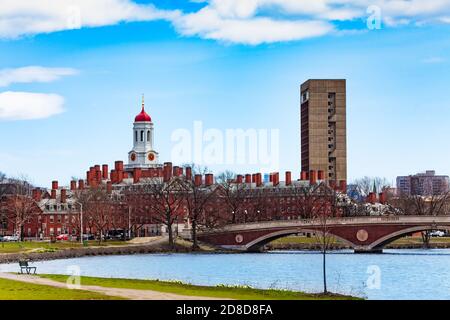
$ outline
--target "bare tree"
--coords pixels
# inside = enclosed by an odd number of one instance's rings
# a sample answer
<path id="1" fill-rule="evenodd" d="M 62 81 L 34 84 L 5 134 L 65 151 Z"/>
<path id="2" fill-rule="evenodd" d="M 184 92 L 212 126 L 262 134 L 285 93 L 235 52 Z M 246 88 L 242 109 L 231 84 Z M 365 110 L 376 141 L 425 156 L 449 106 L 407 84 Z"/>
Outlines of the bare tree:
<path id="1" fill-rule="evenodd" d="M 166 226 L 169 237 L 169 244 L 173 249 L 175 245 L 173 231 L 173 226 L 178 220 L 180 216 L 180 210 L 183 204 L 184 196 L 184 191 L 183 182 L 181 177 L 173 177 L 168 181 L 163 181 L 163 179 L 153 179 L 141 187 L 141 192 L 147 194 L 146 201 L 146 206 L 153 214 L 153 219 L 157 222 Z"/>
<path id="2" fill-rule="evenodd" d="M 185 202 L 188 215 L 191 225 L 192 240 L 193 242 L 192 249 L 196 251 L 199 247 L 198 245 L 197 232 L 200 225 L 204 225 L 206 209 L 208 204 L 214 199 L 215 191 L 215 186 L 197 185 L 194 180 L 185 180 L 182 185 L 183 185 L 185 197 Z"/>
<path id="3" fill-rule="evenodd" d="M 246 219 L 245 216 L 245 201 L 248 197 L 248 192 L 247 192 L 249 188 L 246 183 L 236 183 L 235 179 L 236 175 L 230 171 L 226 171 L 217 176 L 217 181 L 220 185 L 221 197 L 225 203 L 224 204 L 228 210 L 229 223 L 237 223 L 242 222 Z"/>
<path id="4" fill-rule="evenodd" d="M 14 231 L 20 236 L 20 241 L 24 240 L 24 224 L 32 219 L 37 218 L 41 211 L 31 196 L 32 185 L 27 180 L 18 178 L 20 179 L 10 179 L 11 186 L 6 194 L 0 200 L 1 212 L 3 212 L 6 219 L 14 225 Z"/>
<path id="5" fill-rule="evenodd" d="M 111 221 L 112 213 L 114 208 L 112 203 L 111 198 L 104 188 L 89 188 L 91 189 L 86 189 L 79 193 L 78 197 L 78 201 L 83 205 L 83 212 L 85 219 L 84 219 L 88 225 L 90 229 L 95 229 L 98 234 L 98 238 L 99 244 L 104 239 L 110 225 Z"/>
<path id="6" fill-rule="evenodd" d="M 272 215 L 271 208 L 273 208 L 273 204 L 276 203 L 277 198 L 263 189 L 251 189 L 249 188 L 243 191 L 249 195 L 244 198 L 244 222 L 251 222 L 264 221 L 271 220 Z"/>
<path id="7" fill-rule="evenodd" d="M 356 185 L 356 190 L 361 197 L 366 197 L 368 196 L 370 192 L 374 192 L 379 193 L 383 191 L 383 189 L 388 188 L 390 185 L 389 181 L 385 178 L 381 177 L 373 177 L 363 176 L 365 177 L 354 180 L 353 184 Z"/>
<path id="8" fill-rule="evenodd" d="M 303 219 L 309 219 L 314 218 L 317 207 L 320 204 L 319 190 L 323 186 L 319 185 L 315 185 L 312 184 L 308 185 L 300 185 L 296 186 L 292 189 L 294 201 L 294 205 L 296 212 L 297 216 L 301 217 Z"/>
<path id="9" fill-rule="evenodd" d="M 12 188 L 12 184 L 10 183 L 9 182 L 5 174 L 1 172 L 0 173 L 0 199 L 4 198 L 2 197 L 4 196 L 11 193 Z"/>
<path id="10" fill-rule="evenodd" d="M 445 193 L 432 195 L 430 196 L 412 195 L 402 194 L 396 199 L 391 201 L 400 209 L 403 214 L 410 215 L 419 215 L 436 216 L 443 215 L 447 214 L 448 210 L 448 205 L 450 198 L 450 192 Z M 431 233 L 434 230 L 428 230 L 421 232 L 422 241 L 425 248 L 429 248 L 430 245 Z"/>
<path id="11" fill-rule="evenodd" d="M 126 211 L 129 227 L 128 225 L 127 230 L 130 229 L 129 234 L 132 230 L 134 236 L 138 236 L 141 232 L 143 227 L 148 223 L 152 223 L 154 219 L 158 224 L 160 219 L 155 219 L 155 213 L 153 201 L 154 201 L 152 191 L 153 193 L 153 187 L 147 185 L 128 188 L 124 193 L 125 197 Z"/>
<path id="12" fill-rule="evenodd" d="M 326 256 L 331 244 L 336 240 L 332 233 L 332 229 L 329 225 L 329 219 L 340 215 L 341 209 L 339 205 L 339 200 L 338 193 L 333 189 L 328 187 L 321 183 L 314 191 L 313 197 L 316 199 L 312 212 L 313 219 L 318 227 L 317 232 L 315 232 L 315 236 L 318 243 L 319 243 L 322 255 L 323 289 L 324 294 L 328 293 L 327 285 L 326 262 Z"/>

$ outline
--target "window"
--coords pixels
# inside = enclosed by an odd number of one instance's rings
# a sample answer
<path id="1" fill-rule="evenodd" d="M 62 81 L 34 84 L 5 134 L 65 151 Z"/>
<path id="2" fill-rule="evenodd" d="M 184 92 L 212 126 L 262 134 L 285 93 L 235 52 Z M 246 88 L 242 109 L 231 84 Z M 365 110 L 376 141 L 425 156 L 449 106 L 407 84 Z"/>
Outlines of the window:
<path id="1" fill-rule="evenodd" d="M 150 141 L 150 130 L 148 130 L 147 133 L 147 141 Z"/>
<path id="2" fill-rule="evenodd" d="M 138 139 L 138 133 L 139 132 L 135 131 L 135 140 L 137 143 Z"/>
<path id="3" fill-rule="evenodd" d="M 144 141 L 144 132 L 145 131 L 141 130 L 140 134 L 141 138 L 140 136 L 141 142 Z"/>
<path id="4" fill-rule="evenodd" d="M 309 98 L 309 91 L 306 91 L 302 93 L 301 99 L 301 103 L 302 103 L 306 102 Z"/>
<path id="5" fill-rule="evenodd" d="M 50 217 L 50 223 L 54 223 L 54 217 L 52 214 Z"/>

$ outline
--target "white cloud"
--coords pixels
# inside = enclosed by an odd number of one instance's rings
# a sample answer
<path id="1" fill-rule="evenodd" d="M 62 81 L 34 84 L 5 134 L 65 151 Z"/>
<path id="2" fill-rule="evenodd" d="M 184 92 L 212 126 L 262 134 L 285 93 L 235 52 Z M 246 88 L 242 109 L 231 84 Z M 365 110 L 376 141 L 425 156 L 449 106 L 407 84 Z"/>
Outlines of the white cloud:
<path id="1" fill-rule="evenodd" d="M 82 28 L 83 27 L 95 27 L 113 25 L 121 22 L 138 21 L 148 21 L 158 19 L 171 19 L 178 15 L 178 11 L 171 11 L 159 10 L 150 4 L 146 5 L 134 3 L 130 0 L 14 0 L 0 0 L 0 38 L 15 38 L 20 36 Z"/>
<path id="2" fill-rule="evenodd" d="M 249 19 L 241 19 L 225 18 L 216 11 L 206 7 L 199 11 L 199 12 L 185 15 L 176 21 L 175 25 L 181 34 L 190 36 L 197 35 L 203 38 L 235 43 L 239 43 L 255 45 L 265 43 L 305 39 L 305 38 L 319 36 L 329 33 L 333 30 L 333 26 L 327 22 L 319 21 L 308 21 L 298 20 L 294 21 L 286 20 L 276 20 L 264 17 L 256 17 Z M 237 13 L 239 15 L 248 15 L 248 7 Z"/>
<path id="3" fill-rule="evenodd" d="M 121 22 L 163 20 L 171 22 L 180 34 L 187 36 L 198 36 L 204 38 L 235 43 L 254 44 L 296 40 L 320 36 L 334 32 L 338 21 L 361 21 L 361 30 L 366 28 L 365 21 L 368 17 L 367 8 L 374 6 L 380 9 L 381 17 L 386 27 L 394 27 L 402 25 L 410 25 L 416 27 L 430 23 L 450 23 L 450 0 L 190 0 L 205 5 L 196 12 L 184 13 L 179 10 L 161 10 L 150 4 L 139 4 L 130 0 L 0 0 L 0 38 L 12 38 L 28 35 L 80 28 L 113 25 Z M 347 31 L 341 28 L 338 32 Z"/>
<path id="4" fill-rule="evenodd" d="M 371 7 L 378 8 L 385 25 L 391 27 L 411 24 L 417 26 L 432 22 L 450 23 L 450 0 L 312 0 L 206 0 L 203 8 L 196 12 L 178 16 L 174 21 L 174 25 L 181 34 L 189 36 L 196 35 L 204 38 L 236 43 L 255 44 L 283 41 L 298 40 L 310 37 L 322 36 L 330 33 L 343 34 L 348 30 L 342 29 L 338 31 L 334 23 L 338 21 L 353 21 L 357 19 L 361 20 L 361 31 L 366 28 L 366 20 L 369 16 L 367 9 Z"/>
<path id="5" fill-rule="evenodd" d="M 63 112 L 64 99 L 61 95 L 53 94 L 32 93 L 26 92 L 16 92 L 8 91 L 6 92 L 0 93 L 0 120 L 26 120 L 47 118 L 49 117 Z"/>
<path id="6" fill-rule="evenodd" d="M 16 83 L 45 82 L 50 82 L 58 80 L 64 76 L 68 76 L 77 74 L 79 72 L 77 70 L 70 68 L 47 68 L 39 66 L 29 66 L 25 67 L 11 69 L 0 69 L 0 87 L 5 87 L 11 84 Z"/>

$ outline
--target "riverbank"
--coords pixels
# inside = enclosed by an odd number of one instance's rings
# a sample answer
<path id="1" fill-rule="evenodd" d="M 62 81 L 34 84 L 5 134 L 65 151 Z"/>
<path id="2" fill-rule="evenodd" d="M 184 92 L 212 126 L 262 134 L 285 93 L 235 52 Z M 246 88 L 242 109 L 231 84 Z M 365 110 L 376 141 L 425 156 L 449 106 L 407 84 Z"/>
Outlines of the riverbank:
<path id="1" fill-rule="evenodd" d="M 221 286 L 200 286 L 178 282 L 165 281 L 88 277 L 80 277 L 80 283 L 67 282 L 69 275 L 25 275 L 9 273 L 0 273 L 0 300 L 99 300 L 120 299 L 143 300 L 226 300 L 230 299 L 245 300 L 355 300 L 360 298 L 335 294 L 312 294 L 294 291 L 270 289 L 266 290 L 247 287 Z"/>
<path id="2" fill-rule="evenodd" d="M 178 238 L 173 248 L 169 245 L 167 237 L 156 237 L 144 239 L 138 237 L 136 241 L 125 242 L 121 241 L 110 241 L 99 244 L 95 242 L 90 242 L 87 246 L 83 246 L 78 243 L 68 242 L 60 242 L 56 243 L 42 242 L 4 243 L 0 250 L 0 264 L 5 263 L 13 263 L 23 260 L 37 261 L 61 259 L 75 258 L 87 256 L 118 255 L 147 254 L 145 253 L 188 253 L 193 252 L 191 242 Z M 299 236 L 291 236 L 275 240 L 264 247 L 265 251 L 282 250 L 296 250 L 315 251 L 320 250 L 320 245 L 317 244 L 315 238 L 311 238 Z M 389 249 L 420 249 L 424 248 L 421 238 L 414 237 L 398 239 L 384 248 Z M 429 249 L 441 249 L 450 248 L 450 238 L 431 238 Z M 236 253 L 236 251 L 222 249 L 204 244 L 201 244 L 199 249 L 194 253 Z M 352 249 L 347 245 L 335 239 L 330 245 L 329 251 L 335 250 Z"/>
<path id="3" fill-rule="evenodd" d="M 178 281 L 145 280 L 112 278 L 88 277 L 82 276 L 79 282 L 84 286 L 93 286 L 109 288 L 139 290 L 143 292 L 148 291 L 152 291 L 189 297 L 224 299 L 253 300 L 347 300 L 360 299 L 355 297 L 330 293 L 328 294 L 316 294 L 292 291 L 288 290 L 264 289 L 258 289 L 246 286 L 226 286 L 222 285 L 214 286 L 202 286 L 189 284 Z M 40 277 L 57 281 L 65 284 L 69 276 L 63 275 L 47 275 L 40 275 Z"/>
<path id="4" fill-rule="evenodd" d="M 278 239 L 266 245 L 264 249 L 269 251 L 274 250 L 295 250 L 316 251 L 321 249 L 320 245 L 316 243 L 316 239 L 312 237 L 294 236 L 287 237 Z M 423 240 L 419 237 L 408 237 L 399 239 L 385 246 L 384 249 L 420 249 L 424 248 Z M 450 238 L 431 238 L 428 249 L 445 249 L 450 248 Z M 337 250 L 352 249 L 351 247 L 337 240 L 331 242 L 329 249 L 330 251 Z"/>
<path id="5" fill-rule="evenodd" d="M 66 288 L 61 288 L 27 282 L 14 280 L 6 278 L 2 278 L 0 273 L 0 300 L 114 300 L 121 299 L 118 297 L 110 296 L 94 292 L 79 290 L 73 290 Z"/>
<path id="6" fill-rule="evenodd" d="M 166 237 L 159 237 L 155 239 L 150 239 L 146 242 L 105 242 L 101 245 L 93 245 L 85 247 L 80 245 L 67 242 L 55 244 L 34 242 L 20 243 L 15 243 L 24 247 L 19 252 L 7 253 L 0 253 L 0 263 L 14 263 L 23 260 L 37 261 L 74 258 L 87 256 L 116 255 L 125 255 L 168 252 L 183 253 L 192 252 L 191 243 L 181 239 L 176 239 L 174 248 L 170 246 Z M 225 250 L 221 250 L 205 245 L 201 245 L 198 251 L 203 253 L 208 252 L 225 252 Z"/>

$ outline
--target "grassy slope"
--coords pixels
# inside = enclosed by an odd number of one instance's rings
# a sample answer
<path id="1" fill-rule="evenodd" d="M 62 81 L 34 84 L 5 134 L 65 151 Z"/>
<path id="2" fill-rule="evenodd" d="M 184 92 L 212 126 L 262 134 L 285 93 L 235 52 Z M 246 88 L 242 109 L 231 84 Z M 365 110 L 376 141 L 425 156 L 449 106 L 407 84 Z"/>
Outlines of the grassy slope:
<path id="1" fill-rule="evenodd" d="M 14 253 L 36 251 L 54 251 L 62 249 L 77 248 L 83 247 L 80 243 L 76 242 L 63 241 L 54 243 L 47 242 L 31 241 L 24 242 L 4 242 L 0 243 L 0 253 Z M 89 247 L 101 246 L 120 245 L 125 245 L 128 243 L 121 241 L 111 241 L 103 242 L 99 245 L 97 241 L 89 241 L 88 244 Z"/>
<path id="2" fill-rule="evenodd" d="M 50 286 L 33 284 L 5 279 L 0 279 L 0 300 L 101 300 L 120 299 L 118 298 L 104 295 L 97 293 L 87 291 L 66 289 L 52 287 Z"/>
<path id="3" fill-rule="evenodd" d="M 217 287 L 199 286 L 187 284 L 154 280 L 121 279 L 109 278 L 82 277 L 81 282 L 82 285 L 93 285 L 107 287 L 146 290 L 150 290 L 190 296 L 198 296 L 247 300 L 327 300 L 356 299 L 351 297 L 336 295 L 330 295 L 310 294 L 298 292 L 279 290 L 265 290 L 249 288 L 225 287 Z M 39 276 L 62 282 L 66 282 L 67 276 L 63 275 L 41 275 Z"/>

